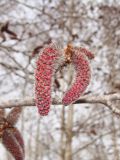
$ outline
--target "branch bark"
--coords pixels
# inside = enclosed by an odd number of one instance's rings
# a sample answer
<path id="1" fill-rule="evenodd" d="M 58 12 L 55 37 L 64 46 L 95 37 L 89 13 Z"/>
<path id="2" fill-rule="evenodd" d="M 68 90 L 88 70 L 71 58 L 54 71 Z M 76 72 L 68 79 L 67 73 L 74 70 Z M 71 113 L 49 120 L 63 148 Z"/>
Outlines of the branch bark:
<path id="1" fill-rule="evenodd" d="M 120 114 L 120 110 L 116 107 L 115 108 L 114 101 L 115 101 L 119 100 L 120 102 L 120 93 L 113 93 L 115 94 L 101 95 L 88 95 L 82 96 L 79 100 L 75 102 L 75 104 L 86 103 L 99 103 L 103 104 L 113 111 L 114 112 L 118 114 Z M 35 106 L 35 99 L 32 97 L 26 97 L 24 98 L 17 99 L 5 100 L 7 101 L 0 100 L 0 109 L 8 108 L 17 107 Z M 52 104 L 55 105 L 61 105 L 61 101 L 57 99 L 53 99 L 53 100 Z"/>

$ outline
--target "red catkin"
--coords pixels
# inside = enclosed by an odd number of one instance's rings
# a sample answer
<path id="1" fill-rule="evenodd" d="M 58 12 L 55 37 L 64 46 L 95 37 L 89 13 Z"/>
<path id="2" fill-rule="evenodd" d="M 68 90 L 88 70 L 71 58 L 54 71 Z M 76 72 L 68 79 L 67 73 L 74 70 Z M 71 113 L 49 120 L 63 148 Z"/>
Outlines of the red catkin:
<path id="1" fill-rule="evenodd" d="M 43 116 L 47 115 L 50 109 L 51 101 L 51 93 L 53 78 L 56 68 L 58 64 L 58 61 L 60 57 L 60 53 L 56 46 L 52 43 L 45 48 L 43 50 L 37 61 L 36 65 L 35 76 L 35 99 L 36 105 L 38 108 L 39 113 Z"/>
<path id="2" fill-rule="evenodd" d="M 91 75 L 89 64 L 87 57 L 90 59 L 92 59 L 94 57 L 92 53 L 83 48 L 74 48 L 72 51 L 71 58 L 71 62 L 73 65 L 75 69 L 76 73 L 76 75 L 75 80 L 70 88 L 65 94 L 63 98 L 62 102 L 64 105 L 68 105 L 76 101 L 86 89 L 86 88 L 88 85 L 90 81 L 90 75 Z"/>
<path id="3" fill-rule="evenodd" d="M 81 47 L 79 48 L 75 48 L 79 50 L 79 52 L 81 52 L 86 55 L 89 59 L 93 59 L 94 58 L 94 54 L 85 48 Z"/>

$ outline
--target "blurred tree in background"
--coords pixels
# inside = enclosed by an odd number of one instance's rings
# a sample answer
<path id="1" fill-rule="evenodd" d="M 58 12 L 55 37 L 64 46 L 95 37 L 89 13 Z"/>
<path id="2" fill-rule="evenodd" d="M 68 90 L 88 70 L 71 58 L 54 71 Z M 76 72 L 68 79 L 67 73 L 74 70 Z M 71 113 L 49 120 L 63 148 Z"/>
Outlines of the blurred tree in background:
<path id="1" fill-rule="evenodd" d="M 88 1 L 80 0 L 33 0 L 1 0 L 0 3 L 0 80 L 0 94 L 1 100 L 7 101 L 11 99 L 30 97 L 34 96 L 34 74 L 35 64 L 38 54 L 45 44 L 48 44 L 50 40 L 59 40 L 65 47 L 70 40 L 75 46 L 84 46 L 92 51 L 95 55 L 95 59 L 91 62 L 92 74 L 91 83 L 86 91 L 86 95 L 109 95 L 115 93 L 120 93 L 120 10 L 120 4 L 119 0 L 105 0 L 101 1 L 87 0 Z M 97 103 L 82 103 L 65 107 L 61 105 L 52 105 L 50 114 L 46 117 L 40 117 L 35 106 L 31 107 L 23 107 L 23 111 L 18 124 L 17 124 L 24 138 L 25 144 L 26 160 L 49 160 L 53 159 L 62 160 L 120 160 L 120 117 L 112 113 L 105 105 Z M 54 90 L 54 97 L 58 99 L 63 96 L 64 92 L 68 87 L 71 82 L 72 72 L 69 72 L 69 66 L 56 75 Z M 2 145 L 0 147 L 0 159 L 5 160 L 12 159 L 11 155 L 5 151 Z M 119 109 L 120 102 L 116 101 L 113 105 Z M 11 109 L 5 109 L 9 111 Z"/>

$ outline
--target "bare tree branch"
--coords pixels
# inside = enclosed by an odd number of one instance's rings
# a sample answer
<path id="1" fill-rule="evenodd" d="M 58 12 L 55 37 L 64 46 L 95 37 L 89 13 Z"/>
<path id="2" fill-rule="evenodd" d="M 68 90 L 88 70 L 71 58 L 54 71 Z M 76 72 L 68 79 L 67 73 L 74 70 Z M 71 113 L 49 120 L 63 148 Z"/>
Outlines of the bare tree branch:
<path id="1" fill-rule="evenodd" d="M 100 95 L 96 95 L 88 96 L 90 95 L 84 96 L 82 96 L 79 100 L 75 102 L 75 104 L 86 103 L 99 103 L 103 104 L 113 111 L 115 113 L 120 114 L 120 110 L 114 106 L 114 101 L 120 100 L 120 93 L 116 93 L 114 94 L 102 95 L 98 96 Z M 33 97 L 26 97 L 23 99 L 24 98 L 20 99 L 15 99 L 4 101 L 1 100 L 0 103 L 0 107 L 1 109 L 5 108 L 20 107 L 31 106 L 35 106 L 35 101 Z M 54 105 L 61 105 L 61 104 L 60 100 L 54 99 L 52 103 Z"/>

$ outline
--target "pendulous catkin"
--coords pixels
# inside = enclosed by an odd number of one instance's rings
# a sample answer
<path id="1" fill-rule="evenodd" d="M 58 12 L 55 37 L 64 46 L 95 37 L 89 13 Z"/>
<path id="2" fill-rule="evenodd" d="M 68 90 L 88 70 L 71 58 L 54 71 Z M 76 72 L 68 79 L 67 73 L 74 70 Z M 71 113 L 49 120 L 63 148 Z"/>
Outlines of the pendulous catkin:
<path id="1" fill-rule="evenodd" d="M 37 61 L 37 64 L 35 74 L 35 99 L 36 105 L 38 108 L 39 113 L 43 116 L 47 115 L 50 109 L 51 101 L 52 88 L 53 78 L 56 70 L 59 64 L 59 60 L 61 56 L 61 51 L 60 53 L 58 47 L 57 49 L 57 44 L 52 43 L 45 48 L 43 50 Z"/>
<path id="2" fill-rule="evenodd" d="M 15 132 L 11 130 L 13 129 L 6 129 L 3 133 L 2 142 L 7 149 L 13 156 L 15 159 L 16 160 L 24 160 L 24 153 L 20 143 L 19 142 L 16 138 L 18 136 L 15 137 L 13 132 Z M 14 134 L 19 134 L 17 132 Z"/>
<path id="3" fill-rule="evenodd" d="M 87 58 L 92 59 L 94 56 L 91 52 L 83 48 L 71 48 L 71 52 L 72 52 L 70 59 L 71 59 L 71 62 L 74 67 L 76 74 L 75 80 L 68 91 L 65 94 L 62 100 L 62 102 L 64 105 L 68 105 L 74 102 L 83 94 L 86 89 L 86 88 L 90 82 L 91 73 L 89 63 Z"/>

